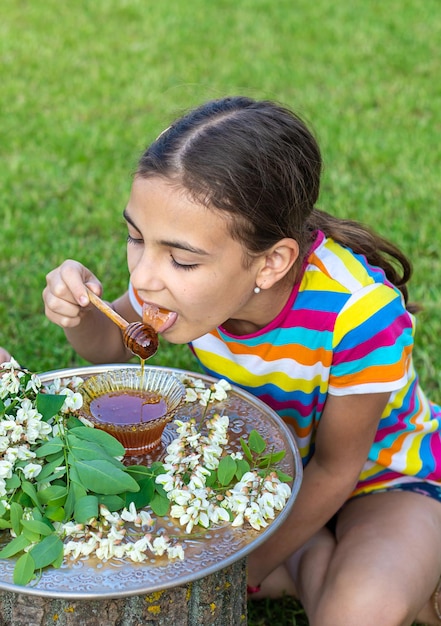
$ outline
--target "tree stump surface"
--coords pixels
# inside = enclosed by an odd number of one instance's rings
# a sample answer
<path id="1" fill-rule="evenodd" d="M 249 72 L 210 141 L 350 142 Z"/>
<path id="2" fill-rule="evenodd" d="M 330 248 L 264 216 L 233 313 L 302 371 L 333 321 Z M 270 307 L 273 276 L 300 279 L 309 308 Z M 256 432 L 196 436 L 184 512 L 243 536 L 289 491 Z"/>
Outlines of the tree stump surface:
<path id="1" fill-rule="evenodd" d="M 0 626 L 247 626 L 246 559 L 244 558 L 215 573 L 185 585 L 146 594 L 117 598 L 91 599 L 66 599 L 17 593 L 9 591 L 0 591 Z"/>

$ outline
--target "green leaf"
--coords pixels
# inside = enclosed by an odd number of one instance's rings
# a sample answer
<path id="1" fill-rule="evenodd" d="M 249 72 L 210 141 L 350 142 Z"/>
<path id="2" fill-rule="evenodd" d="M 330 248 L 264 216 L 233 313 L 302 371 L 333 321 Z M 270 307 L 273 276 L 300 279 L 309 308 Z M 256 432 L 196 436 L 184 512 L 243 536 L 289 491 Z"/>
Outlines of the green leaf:
<path id="1" fill-rule="evenodd" d="M 23 507 L 16 502 L 12 502 L 10 506 L 10 515 L 11 525 L 13 530 L 16 535 L 19 535 L 21 531 L 21 521 L 23 517 Z"/>
<path id="2" fill-rule="evenodd" d="M 209 475 L 206 478 L 206 486 L 210 487 L 214 487 L 216 483 L 217 479 L 217 471 L 215 470 L 211 470 Z"/>
<path id="3" fill-rule="evenodd" d="M 14 490 L 19 488 L 21 485 L 21 480 L 18 474 L 13 474 L 10 478 L 6 479 L 5 483 L 5 487 L 6 491 Z"/>
<path id="4" fill-rule="evenodd" d="M 126 468 L 127 473 L 133 477 L 138 482 L 145 480 L 146 478 L 155 477 L 156 473 L 152 467 L 148 467 L 143 465 L 133 465 Z"/>
<path id="5" fill-rule="evenodd" d="M 37 394 L 36 401 L 36 406 L 38 411 L 42 416 L 43 421 L 48 421 L 59 412 L 64 403 L 66 399 L 66 395 L 60 395 L 41 393 L 41 392 Z"/>
<path id="6" fill-rule="evenodd" d="M 74 464 L 79 460 L 96 460 L 101 459 L 110 462 L 117 467 L 121 469 L 126 469 L 122 462 L 111 456 L 104 447 L 94 442 L 84 440 L 73 435 L 68 435 L 69 451 L 68 461 L 70 465 Z"/>
<path id="7" fill-rule="evenodd" d="M 41 536 L 40 534 L 28 529 L 24 528 L 22 530 L 22 534 L 31 544 L 39 542 L 41 540 Z"/>
<path id="8" fill-rule="evenodd" d="M 125 452 L 124 446 L 116 439 L 113 436 L 98 428 L 94 428 L 85 426 L 71 428 L 69 432 L 82 439 L 100 444 L 107 450 L 110 456 L 115 457 L 123 456 Z"/>
<path id="9" fill-rule="evenodd" d="M 237 465 L 235 460 L 229 455 L 222 458 L 219 463 L 217 471 L 219 483 L 223 486 L 228 485 L 232 480 L 235 474 L 237 469 Z"/>
<path id="10" fill-rule="evenodd" d="M 253 429 L 250 433 L 248 439 L 248 443 L 251 450 L 257 454 L 261 454 L 266 448 L 266 442 L 262 437 L 257 431 Z"/>
<path id="11" fill-rule="evenodd" d="M 66 427 L 70 430 L 76 427 L 82 427 L 85 425 L 78 418 L 70 414 L 66 422 Z"/>
<path id="12" fill-rule="evenodd" d="M 46 442 L 36 449 L 35 453 L 37 458 L 42 458 L 60 452 L 64 448 L 64 444 L 63 440 L 59 437 L 54 437 Z"/>
<path id="13" fill-rule="evenodd" d="M 0 558 L 5 559 L 9 558 L 23 551 L 31 543 L 24 535 L 20 534 L 18 536 L 13 538 L 4 548 L 0 550 Z"/>
<path id="14" fill-rule="evenodd" d="M 148 505 L 151 501 L 154 495 L 155 491 L 155 484 L 153 478 L 149 478 L 138 482 L 140 487 L 140 491 L 135 493 L 127 493 L 125 505 L 128 506 L 132 502 L 134 503 L 136 508 L 139 509 L 144 507 Z"/>
<path id="15" fill-rule="evenodd" d="M 64 505 L 68 492 L 67 487 L 60 485 L 51 485 L 44 489 L 37 492 L 39 501 L 41 504 L 45 505 L 49 504 L 53 506 L 60 506 Z"/>
<path id="16" fill-rule="evenodd" d="M 291 482 L 293 479 L 293 477 L 289 475 L 278 469 L 275 469 L 276 473 L 280 481 L 285 482 Z"/>
<path id="17" fill-rule="evenodd" d="M 53 563 L 57 559 L 58 559 L 63 552 L 63 543 L 56 534 L 52 534 L 47 536 L 39 543 L 32 548 L 29 552 L 34 560 L 35 562 L 35 569 L 41 569 Z"/>
<path id="18" fill-rule="evenodd" d="M 241 437 L 240 439 L 240 443 L 243 451 L 247 459 L 251 462 L 253 462 L 253 456 L 249 447 L 245 440 Z"/>
<path id="19" fill-rule="evenodd" d="M 45 515 L 50 521 L 61 522 L 65 519 L 65 509 L 61 506 L 52 505 L 48 505 L 45 509 Z"/>
<path id="20" fill-rule="evenodd" d="M 250 471 L 250 466 L 248 462 L 244 459 L 237 459 L 236 462 L 237 466 L 236 475 L 235 473 L 236 478 L 240 481 L 244 474 Z"/>
<path id="21" fill-rule="evenodd" d="M 125 505 L 125 501 L 122 497 L 115 495 L 98 495 L 98 499 L 99 503 L 106 506 L 110 512 L 118 511 L 122 509 Z"/>
<path id="22" fill-rule="evenodd" d="M 65 552 L 61 551 L 58 557 L 52 562 L 51 566 L 54 568 L 60 568 L 64 560 L 64 553 Z"/>
<path id="23" fill-rule="evenodd" d="M 286 453 L 283 449 L 281 451 L 268 454 L 262 456 L 259 462 L 258 467 L 263 468 L 271 466 L 281 461 L 285 457 Z"/>
<path id="24" fill-rule="evenodd" d="M 99 502 L 97 497 L 93 495 L 86 495 L 76 501 L 74 511 L 74 517 L 77 522 L 81 524 L 89 522 L 92 519 L 98 517 L 98 506 Z"/>
<path id="25" fill-rule="evenodd" d="M 45 462 L 41 471 L 36 478 L 36 483 L 43 482 L 50 482 L 65 475 L 66 471 L 66 468 L 59 470 L 55 472 L 56 467 L 62 467 L 65 465 L 64 460 L 64 456 L 62 453 L 61 455 L 57 455 L 55 459 L 49 462 Z"/>
<path id="26" fill-rule="evenodd" d="M 122 493 L 128 491 L 139 491 L 139 484 L 125 471 L 117 468 L 111 463 L 105 460 L 78 461 L 75 465 L 76 470 L 83 486 L 88 490 L 92 491 L 98 494 L 113 495 Z"/>
<path id="27" fill-rule="evenodd" d="M 26 585 L 33 579 L 35 571 L 35 562 L 30 553 L 27 552 L 22 555 L 18 559 L 14 568 L 13 575 L 13 580 L 14 584 L 24 586 Z"/>
<path id="28" fill-rule="evenodd" d="M 65 513 L 65 520 L 71 519 L 75 506 L 76 501 L 83 497 L 87 495 L 87 492 L 82 485 L 72 479 L 72 470 L 71 473 L 71 480 L 66 501 L 64 505 Z"/>
<path id="29" fill-rule="evenodd" d="M 37 520 L 27 520 L 25 519 L 21 521 L 23 528 L 28 529 L 33 532 L 43 536 L 46 536 L 54 532 L 54 528 L 50 526 L 44 522 Z"/>
<path id="30" fill-rule="evenodd" d="M 167 515 L 169 511 L 170 507 L 170 502 L 167 497 L 162 496 L 157 493 L 156 492 L 150 503 L 150 507 L 155 514 L 161 517 Z"/>
<path id="31" fill-rule="evenodd" d="M 24 481 L 23 480 L 22 485 L 23 492 L 27 494 L 30 498 L 35 506 L 41 511 L 42 509 L 40 502 L 38 498 L 37 492 L 33 484 L 28 481 Z"/>
<path id="32" fill-rule="evenodd" d="M 3 529 L 11 528 L 12 526 L 11 522 L 2 518 L 0 518 L 0 530 L 5 530 Z"/>

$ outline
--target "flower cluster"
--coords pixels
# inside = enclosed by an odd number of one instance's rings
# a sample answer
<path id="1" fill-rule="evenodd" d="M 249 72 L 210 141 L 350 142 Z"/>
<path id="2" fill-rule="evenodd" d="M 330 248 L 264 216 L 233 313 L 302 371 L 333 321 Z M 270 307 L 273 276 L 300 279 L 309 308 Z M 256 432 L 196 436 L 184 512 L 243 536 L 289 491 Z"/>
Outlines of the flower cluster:
<path id="1" fill-rule="evenodd" d="M 43 421 L 42 417 L 27 394 L 35 394 L 42 385 L 36 375 L 26 376 L 25 372 L 21 371 L 18 364 L 14 359 L 2 365 L 3 375 L 0 379 L 0 398 L 2 406 L 3 418 L 0 422 L 0 497 L 2 505 L 7 507 L 8 501 L 4 499 L 8 492 L 8 481 L 16 471 L 22 472 L 23 476 L 27 479 L 37 476 L 41 470 L 41 464 L 32 462 L 36 456 L 31 447 L 37 440 L 44 439 L 52 432 L 51 426 Z M 20 397 L 20 389 L 24 384 L 24 394 Z"/>
<path id="2" fill-rule="evenodd" d="M 154 521 L 149 512 L 145 510 L 137 511 L 135 505 L 131 503 L 128 509 L 124 508 L 120 513 L 111 511 L 104 505 L 100 505 L 99 518 L 90 520 L 87 524 L 79 524 L 73 521 L 58 526 L 59 535 L 65 539 L 64 548 L 64 556 L 76 559 L 94 554 L 99 560 L 107 560 L 114 557 L 124 559 L 128 559 L 134 562 L 144 562 L 150 555 L 159 556 L 166 555 L 170 560 L 177 559 L 184 560 L 184 550 L 182 544 L 174 542 L 164 534 L 153 537 L 151 533 L 143 531 L 153 527 Z M 135 528 L 139 528 L 138 538 L 134 537 L 134 533 L 127 529 L 127 523 L 132 523 Z"/>
<path id="3" fill-rule="evenodd" d="M 156 482 L 162 485 L 171 503 L 171 516 L 179 519 L 180 526 L 185 526 L 185 532 L 190 533 L 197 524 L 207 529 L 211 524 L 231 521 L 233 526 L 240 526 L 247 522 L 256 530 L 266 527 L 269 520 L 275 518 L 276 512 L 283 509 L 291 493 L 290 487 L 280 480 L 276 472 L 269 472 L 265 469 L 251 469 L 240 451 L 224 457 L 224 447 L 228 442 L 227 432 L 230 418 L 215 413 L 212 417 L 205 420 L 207 434 L 203 434 L 194 419 L 187 422 L 176 421 L 178 436 L 167 448 L 167 454 L 163 467 L 165 471 L 156 477 Z M 246 446 L 246 450 L 251 461 L 256 461 L 252 456 L 250 448 Z M 241 477 L 233 486 L 229 486 L 230 481 Z"/>
<path id="4" fill-rule="evenodd" d="M 263 476 L 255 470 L 244 474 L 239 482 L 230 490 L 226 494 L 223 505 L 236 515 L 231 526 L 241 526 L 246 520 L 256 530 L 266 527 L 269 520 L 275 519 L 276 511 L 282 511 L 291 493 L 290 487 L 279 479 L 275 471 Z"/>
<path id="5" fill-rule="evenodd" d="M 183 381 L 186 387 L 186 393 L 185 402 L 197 402 L 203 406 L 206 406 L 210 403 L 217 402 L 221 402 L 227 399 L 227 392 L 231 390 L 231 386 L 226 380 L 222 379 L 208 386 L 206 386 L 203 380 L 185 377 Z"/>

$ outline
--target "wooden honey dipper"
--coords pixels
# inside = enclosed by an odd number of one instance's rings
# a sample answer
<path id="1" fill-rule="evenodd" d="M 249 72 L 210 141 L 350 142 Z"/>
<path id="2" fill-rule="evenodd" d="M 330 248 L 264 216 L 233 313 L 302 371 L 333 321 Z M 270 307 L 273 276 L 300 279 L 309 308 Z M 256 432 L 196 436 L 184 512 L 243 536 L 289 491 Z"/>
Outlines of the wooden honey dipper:
<path id="1" fill-rule="evenodd" d="M 158 335 L 152 326 L 141 322 L 128 322 L 106 303 L 89 289 L 87 289 L 89 298 L 93 305 L 97 308 L 116 324 L 123 332 L 123 339 L 124 343 L 129 350 L 136 355 L 145 360 L 151 357 L 157 352 L 158 346 Z"/>

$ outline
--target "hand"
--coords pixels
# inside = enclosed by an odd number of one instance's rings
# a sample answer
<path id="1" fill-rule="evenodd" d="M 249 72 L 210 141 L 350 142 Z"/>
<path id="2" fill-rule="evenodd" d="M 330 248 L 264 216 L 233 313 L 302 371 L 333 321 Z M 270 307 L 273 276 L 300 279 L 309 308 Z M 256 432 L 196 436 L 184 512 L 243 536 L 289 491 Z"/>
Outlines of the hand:
<path id="1" fill-rule="evenodd" d="M 64 328 L 73 328 L 79 325 L 89 304 L 89 299 L 86 288 L 86 284 L 96 295 L 101 295 L 102 289 L 101 284 L 91 271 L 77 261 L 71 260 L 66 260 L 61 265 L 50 272 L 46 277 L 47 284 L 42 294 L 45 307 L 45 313 L 49 320 Z"/>
<path id="2" fill-rule="evenodd" d="M 11 359 L 11 355 L 6 351 L 6 349 L 0 346 L 0 364 L 7 362 Z"/>

